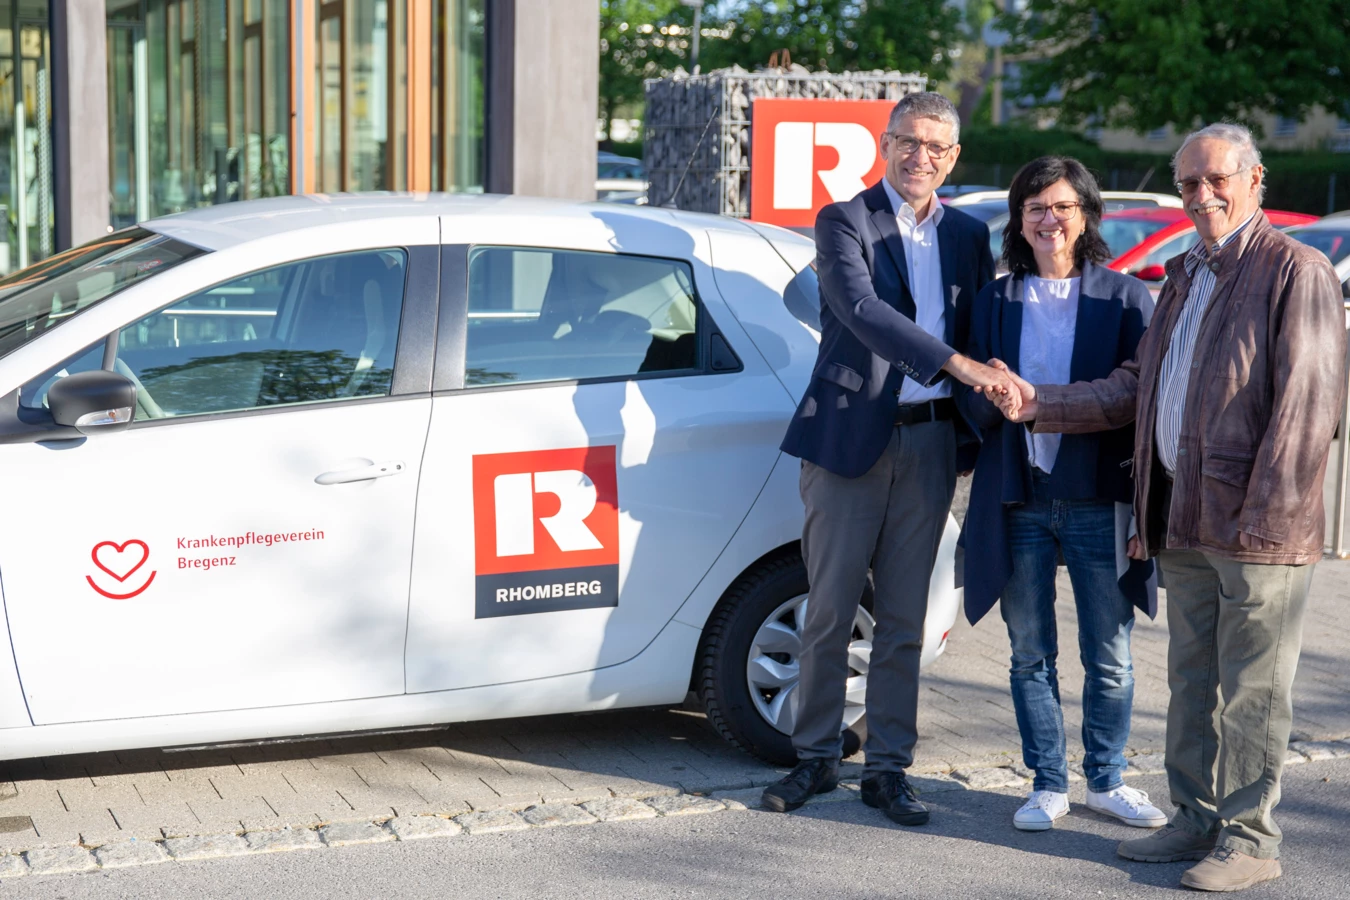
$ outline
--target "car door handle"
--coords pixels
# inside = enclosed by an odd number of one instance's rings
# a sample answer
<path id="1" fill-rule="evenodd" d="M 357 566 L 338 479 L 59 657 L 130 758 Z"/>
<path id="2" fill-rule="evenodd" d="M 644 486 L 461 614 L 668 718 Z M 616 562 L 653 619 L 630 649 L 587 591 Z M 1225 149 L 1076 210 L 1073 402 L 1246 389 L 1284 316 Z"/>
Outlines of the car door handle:
<path id="1" fill-rule="evenodd" d="M 401 474 L 406 468 L 403 462 L 384 462 L 353 468 L 322 473 L 315 478 L 316 483 L 322 485 L 329 485 L 342 484 L 369 480 Z"/>

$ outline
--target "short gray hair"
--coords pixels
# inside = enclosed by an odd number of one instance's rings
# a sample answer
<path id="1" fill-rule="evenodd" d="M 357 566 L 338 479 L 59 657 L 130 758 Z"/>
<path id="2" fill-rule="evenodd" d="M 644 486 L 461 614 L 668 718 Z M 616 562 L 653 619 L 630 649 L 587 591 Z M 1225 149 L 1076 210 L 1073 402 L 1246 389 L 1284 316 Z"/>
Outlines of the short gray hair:
<path id="1" fill-rule="evenodd" d="M 952 127 L 952 143 L 958 145 L 960 133 L 960 118 L 955 106 L 942 94 L 935 92 L 918 92 L 904 95 L 896 104 L 892 110 L 888 122 L 888 131 L 893 130 L 903 118 L 910 117 L 935 119 L 948 124 Z"/>
<path id="2" fill-rule="evenodd" d="M 1177 180 L 1180 159 L 1185 150 L 1195 141 L 1203 139 L 1215 139 L 1227 143 L 1236 149 L 1239 164 L 1243 170 L 1263 165 L 1261 154 L 1249 129 L 1239 124 L 1223 122 L 1208 125 L 1187 135 L 1171 160 L 1172 179 Z M 1260 188 L 1259 201 L 1264 202 L 1266 182 L 1263 176 Z"/>

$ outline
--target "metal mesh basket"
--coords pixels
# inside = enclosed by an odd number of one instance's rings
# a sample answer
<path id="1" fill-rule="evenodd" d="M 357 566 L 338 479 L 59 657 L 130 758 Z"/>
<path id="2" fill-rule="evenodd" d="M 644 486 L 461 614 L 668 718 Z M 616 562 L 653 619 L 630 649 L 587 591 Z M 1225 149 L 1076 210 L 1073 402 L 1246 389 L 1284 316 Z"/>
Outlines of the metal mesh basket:
<path id="1" fill-rule="evenodd" d="M 649 181 L 648 204 L 747 218 L 750 209 L 751 105 L 756 98 L 898 99 L 905 94 L 924 90 L 928 81 L 922 74 L 890 72 L 810 73 L 798 66 L 752 73 L 736 67 L 691 76 L 679 71 L 669 77 L 645 81 L 644 159 Z"/>

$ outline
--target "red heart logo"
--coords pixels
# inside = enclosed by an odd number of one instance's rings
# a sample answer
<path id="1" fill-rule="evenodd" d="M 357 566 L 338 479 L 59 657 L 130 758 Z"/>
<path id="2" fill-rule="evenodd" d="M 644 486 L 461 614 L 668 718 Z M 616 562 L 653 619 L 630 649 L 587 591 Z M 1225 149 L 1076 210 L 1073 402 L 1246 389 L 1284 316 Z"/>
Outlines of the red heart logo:
<path id="1" fill-rule="evenodd" d="M 126 541 L 119 545 L 111 541 L 104 541 L 95 545 L 91 554 L 94 564 L 101 570 L 120 582 L 124 582 L 147 562 L 149 551 L 148 546 L 143 541 L 134 539 Z M 128 548 L 134 548 L 131 553 L 127 553 Z"/>

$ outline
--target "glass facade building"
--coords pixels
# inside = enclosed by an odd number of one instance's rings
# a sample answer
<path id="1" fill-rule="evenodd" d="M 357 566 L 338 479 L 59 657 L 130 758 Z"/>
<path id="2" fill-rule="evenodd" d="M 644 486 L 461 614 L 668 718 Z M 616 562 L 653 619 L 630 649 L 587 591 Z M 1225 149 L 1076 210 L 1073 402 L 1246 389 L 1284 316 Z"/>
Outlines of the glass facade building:
<path id="1" fill-rule="evenodd" d="M 50 255 L 54 248 L 54 205 L 52 188 L 50 43 L 46 0 L 0 0 L 0 143 L 0 223 L 4 232 L 0 247 L 0 275 Z"/>
<path id="2" fill-rule="evenodd" d="M 138 221 L 214 204 L 291 194 L 384 190 L 519 193 L 577 199 L 594 198 L 599 4 L 596 0 L 0 0 L 0 276 Z"/>
<path id="3" fill-rule="evenodd" d="M 386 190 L 482 191 L 484 185 L 486 0 L 105 0 L 106 24 L 109 222 L 113 228 L 205 205 L 293 193 Z M 49 0 L 0 0 L 0 218 L 6 231 L 0 243 L 0 275 L 47 256 L 55 250 L 51 132 Z"/>

